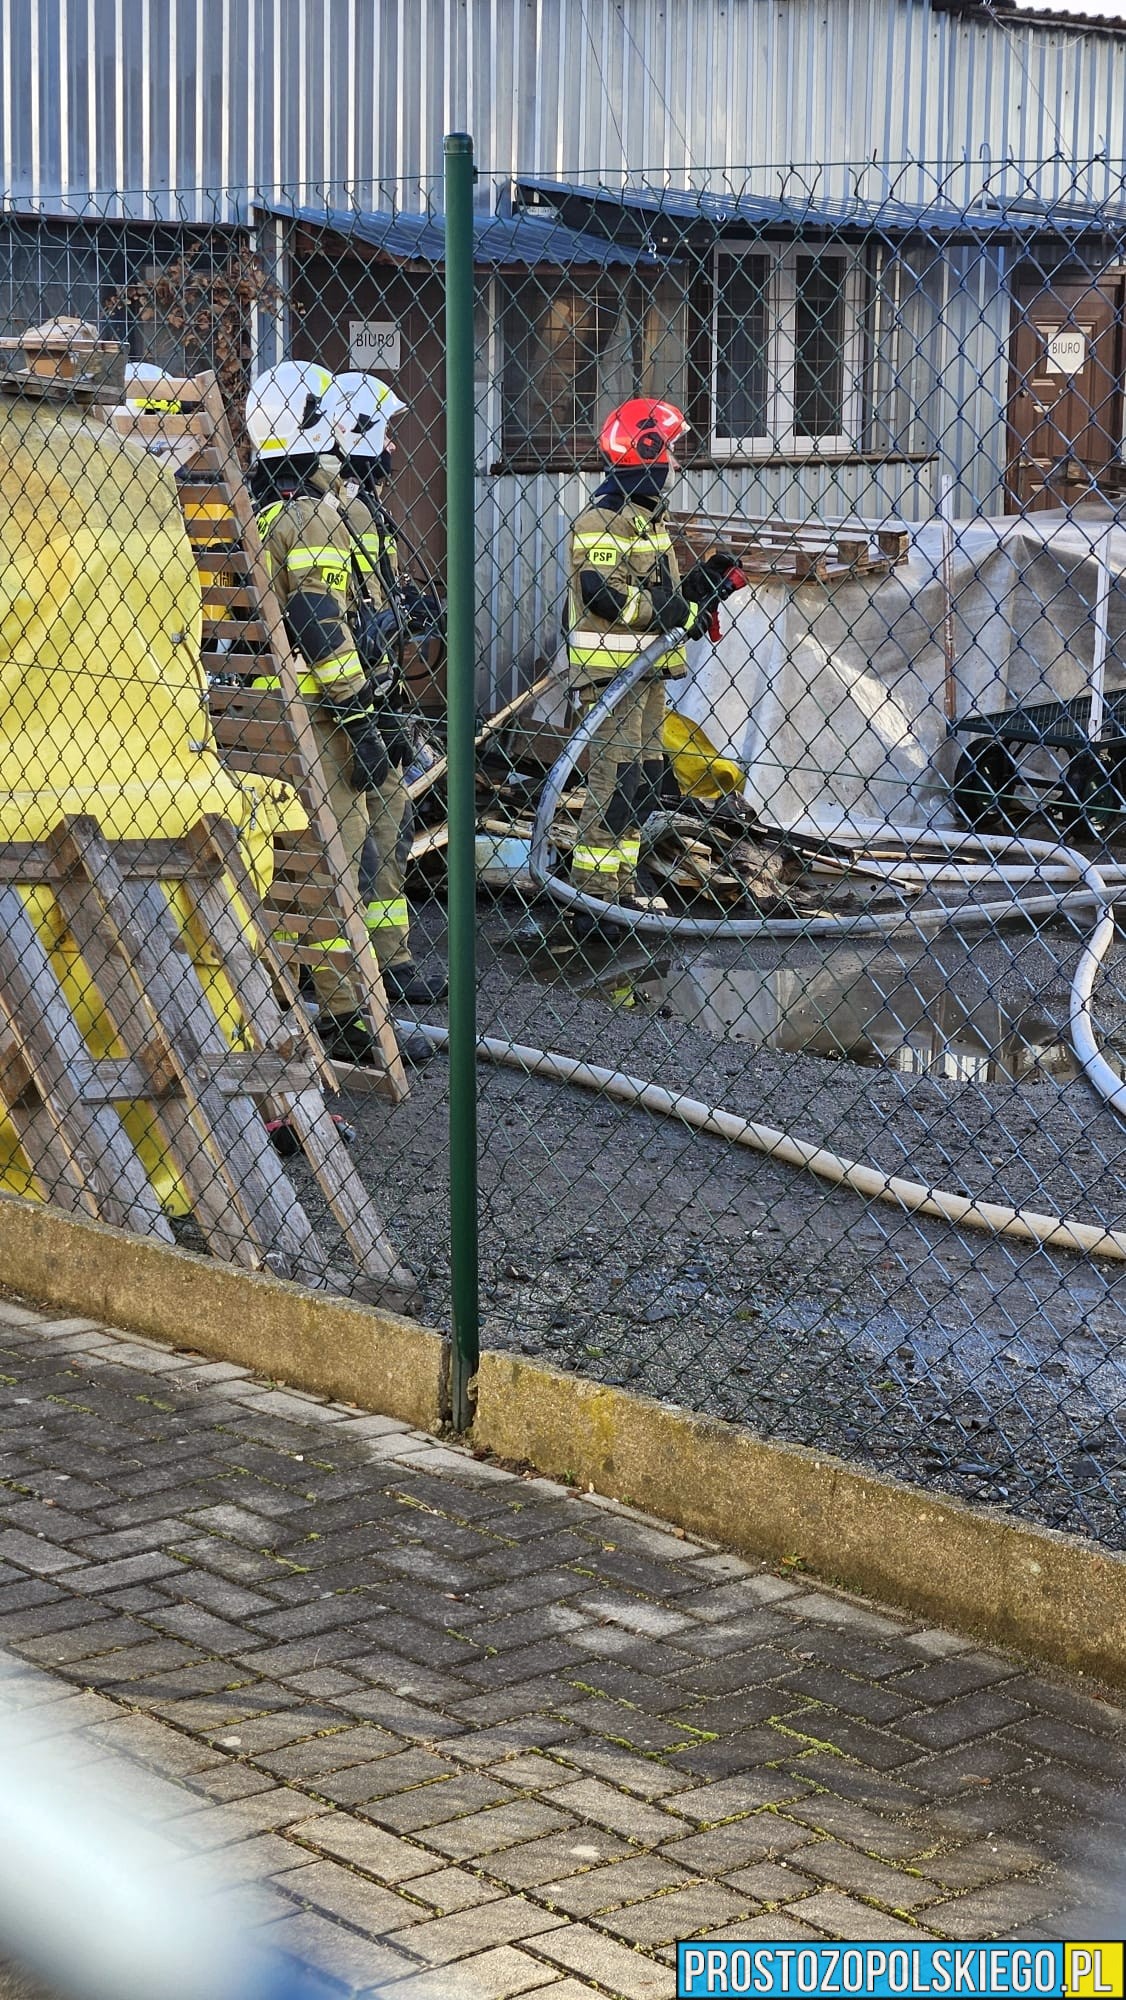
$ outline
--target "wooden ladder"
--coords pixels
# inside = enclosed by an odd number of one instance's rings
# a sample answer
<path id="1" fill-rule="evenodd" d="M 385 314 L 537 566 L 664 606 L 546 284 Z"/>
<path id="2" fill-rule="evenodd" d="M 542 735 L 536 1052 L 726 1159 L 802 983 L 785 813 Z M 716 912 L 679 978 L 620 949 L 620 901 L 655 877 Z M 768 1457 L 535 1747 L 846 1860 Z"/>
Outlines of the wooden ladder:
<path id="1" fill-rule="evenodd" d="M 417 1284 L 388 1235 L 325 1102 L 336 1081 L 286 968 L 272 948 L 237 837 L 227 820 L 204 819 L 183 839 L 109 841 L 92 818 L 62 822 L 45 842 L 0 844 L 0 1099 L 39 1197 L 102 1221 L 171 1242 L 174 1234 L 132 1136 L 142 1109 L 146 1136 L 178 1183 L 185 1206 L 211 1254 L 225 1261 L 408 1309 L 418 1305 Z M 266 1119 L 284 1122 L 294 1158 L 320 1191 L 356 1268 L 345 1268 L 343 1246 L 325 1247 L 267 1131 Z M 48 892 L 62 921 L 62 944 L 47 944 L 26 892 Z M 226 1033 L 197 969 L 204 964 L 221 977 L 233 1004 Z"/>
<path id="2" fill-rule="evenodd" d="M 294 977 L 315 963 L 325 942 L 343 937 L 351 948 L 348 967 L 364 997 L 365 1011 L 381 1060 L 372 1071 L 375 1087 L 394 1102 L 407 1096 L 407 1082 L 379 970 L 359 907 L 339 827 L 330 805 L 314 734 L 298 684 L 298 666 L 264 562 L 254 515 L 216 377 L 210 372 L 195 378 L 126 383 L 134 402 L 152 402 L 152 410 L 127 407 L 114 413 L 115 430 L 140 442 L 173 469 L 201 581 L 203 611 L 202 660 L 210 681 L 209 700 L 218 749 L 228 768 L 282 778 L 299 792 L 310 821 L 305 833 L 279 833 L 275 839 L 275 876 L 265 901 L 276 946 Z M 253 688 L 257 677 L 277 679 L 278 691 Z"/>

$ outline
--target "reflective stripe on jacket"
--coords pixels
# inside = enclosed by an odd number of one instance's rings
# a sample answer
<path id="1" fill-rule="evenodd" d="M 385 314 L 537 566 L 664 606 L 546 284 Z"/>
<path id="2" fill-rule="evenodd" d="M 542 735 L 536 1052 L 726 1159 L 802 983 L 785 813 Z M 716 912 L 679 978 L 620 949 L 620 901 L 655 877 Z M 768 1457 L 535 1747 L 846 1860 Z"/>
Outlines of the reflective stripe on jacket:
<path id="1" fill-rule="evenodd" d="M 307 661 L 299 679 L 299 691 L 305 696 L 332 695 L 336 697 L 362 685 L 365 674 L 352 638 L 347 603 L 352 582 L 352 539 L 340 505 L 332 494 L 302 494 L 292 499 L 273 502 L 260 512 L 257 523 L 267 569 L 282 611 L 286 614 L 303 592 L 323 606 L 330 599 L 340 627 L 340 645 L 323 660 Z"/>
<path id="2" fill-rule="evenodd" d="M 575 678 L 574 685 L 581 685 L 584 679 L 609 678 L 618 672 L 656 639 L 661 636 L 659 632 L 632 633 L 613 628 L 599 628 L 589 621 L 589 614 L 584 613 L 584 624 L 570 630 L 567 640 L 569 665 Z M 685 648 L 681 646 L 666 654 L 660 664 L 659 672 L 663 676 L 675 677 L 686 670 L 687 662 Z"/>
<path id="3" fill-rule="evenodd" d="M 679 573 L 670 537 L 659 515 L 626 500 L 620 505 L 590 505 L 576 520 L 571 536 L 568 632 L 568 660 L 575 683 L 608 678 L 660 635 L 652 594 L 679 590 Z M 610 586 L 625 601 L 613 620 L 595 613 L 583 602 L 582 581 L 584 572 Z M 662 664 L 662 673 L 684 671 L 682 650 Z"/>

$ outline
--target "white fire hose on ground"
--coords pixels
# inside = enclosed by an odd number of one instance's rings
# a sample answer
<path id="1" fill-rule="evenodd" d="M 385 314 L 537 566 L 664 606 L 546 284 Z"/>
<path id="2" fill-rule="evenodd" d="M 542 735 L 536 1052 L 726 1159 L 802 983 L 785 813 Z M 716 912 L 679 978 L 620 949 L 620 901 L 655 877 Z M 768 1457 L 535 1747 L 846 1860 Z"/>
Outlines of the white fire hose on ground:
<path id="1" fill-rule="evenodd" d="M 561 906 L 580 909 L 649 937 L 708 939 L 860 938 L 993 924 L 1001 918 L 1059 916 L 1094 907 L 1098 923 L 1082 950 L 1069 995 L 1069 1027 L 1073 1051 L 1086 1078 L 1102 1100 L 1126 1118 L 1126 1086 L 1098 1049 L 1090 1016 L 1094 984 L 1115 936 L 1112 887 L 1101 870 L 1064 844 L 930 829 L 905 833 L 890 826 L 879 829 L 879 842 L 943 855 L 958 878 L 957 856 L 964 852 L 978 857 L 967 872 L 970 882 L 1006 880 L 1005 856 L 1016 861 L 1012 890 L 1045 880 L 1042 868 L 1051 869 L 1049 893 L 982 902 L 970 900 L 912 914 L 894 912 L 803 918 L 702 919 L 639 911 L 599 901 L 553 874 L 549 862 L 550 827 L 570 774 L 598 725 L 686 634 L 677 631 L 659 639 L 609 683 L 571 738 L 545 781 L 532 835 L 529 863 L 534 881 Z M 914 1213 L 1042 1245 L 1126 1262 L 1126 1232 L 1080 1220 L 968 1197 L 907 1179 L 637 1077 L 560 1053 L 484 1036 L 476 1044 L 480 1058 L 645 1109 L 814 1174 L 827 1182 Z M 437 1049 L 447 1046 L 448 1031 L 426 1023 L 396 1021 L 397 1030 L 421 1034 Z M 991 859 L 988 870 L 978 866 L 983 853 Z"/>

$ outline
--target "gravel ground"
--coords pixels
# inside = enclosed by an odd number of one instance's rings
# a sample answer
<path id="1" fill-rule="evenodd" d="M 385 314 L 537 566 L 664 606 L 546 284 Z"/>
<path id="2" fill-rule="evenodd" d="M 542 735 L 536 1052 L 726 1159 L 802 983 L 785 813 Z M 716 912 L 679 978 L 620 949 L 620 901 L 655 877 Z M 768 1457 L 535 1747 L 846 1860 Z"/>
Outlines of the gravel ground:
<path id="1" fill-rule="evenodd" d="M 1126 1275 L 1120 1266 L 914 1218 L 665 1119 L 486 1063 L 480 1070 L 483 1339 L 529 1353 L 967 1496 L 999 1502 L 1039 1520 L 1126 1546 Z M 1080 1078 L 1042 1074 L 1035 1081 L 961 1082 L 726 1040 L 666 1013 L 662 981 L 633 956 L 608 962 L 603 990 L 576 991 L 574 968 L 546 984 L 511 947 L 521 910 L 511 901 L 481 907 L 479 1020 L 481 1031 L 610 1064 L 915 1179 L 1013 1204 L 1126 1227 L 1126 1131 Z M 372 1096 L 348 1099 L 359 1164 L 423 1284 L 429 1317 L 442 1324 L 448 1313 L 446 1067 L 442 1058 L 413 1073 L 410 1100 L 393 1110 Z M 1062 925 L 1035 935 L 1019 925 L 985 937 L 899 944 L 903 962 L 953 977 L 970 961 L 1014 1016 L 1033 1011 L 1044 1040 L 1061 1020 L 1081 932 Z M 1126 952 L 1119 951 L 1099 992 L 1100 1021 L 1111 1036 L 1126 1029 Z M 777 965 L 779 953 L 745 945 L 700 949 L 707 963 Z M 786 966 L 821 963 L 806 945 Z M 441 913 L 428 913 L 432 942 L 441 944 Z"/>

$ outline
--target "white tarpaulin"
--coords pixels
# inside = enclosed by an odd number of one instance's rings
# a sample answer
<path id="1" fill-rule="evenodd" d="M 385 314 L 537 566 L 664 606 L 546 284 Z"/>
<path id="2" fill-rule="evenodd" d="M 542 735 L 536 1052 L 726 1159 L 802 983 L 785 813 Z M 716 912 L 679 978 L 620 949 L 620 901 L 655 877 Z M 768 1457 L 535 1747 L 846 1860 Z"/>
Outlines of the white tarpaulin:
<path id="1" fill-rule="evenodd" d="M 945 746 L 942 527 L 935 521 L 913 531 L 909 559 L 886 575 L 820 584 L 756 583 L 729 601 L 719 644 L 691 647 L 692 673 L 668 684 L 670 702 L 705 729 L 718 751 L 737 759 L 748 772 L 747 801 L 766 818 L 789 825 L 808 816 L 827 829 L 851 818 L 891 819 L 907 825 L 950 819 L 945 786 L 956 751 Z M 952 572 L 958 716 L 1083 693 L 1091 671 L 1099 542 L 1106 536 L 1107 516 L 1073 519 L 1047 512 L 1028 517 L 955 523 Z M 1126 689 L 1126 526 L 1113 528 L 1107 544 L 1112 572 L 1107 692 Z"/>

